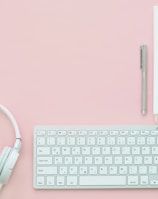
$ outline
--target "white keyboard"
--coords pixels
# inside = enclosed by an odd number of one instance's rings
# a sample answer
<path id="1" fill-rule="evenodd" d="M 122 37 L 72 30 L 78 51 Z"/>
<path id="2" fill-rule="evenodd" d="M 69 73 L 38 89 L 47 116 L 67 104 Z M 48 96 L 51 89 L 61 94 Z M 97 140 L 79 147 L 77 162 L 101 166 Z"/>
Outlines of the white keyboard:
<path id="1" fill-rule="evenodd" d="M 34 189 L 93 189 L 116 188 L 158 188 L 158 127 L 154 126 L 37 126 L 34 130 Z"/>

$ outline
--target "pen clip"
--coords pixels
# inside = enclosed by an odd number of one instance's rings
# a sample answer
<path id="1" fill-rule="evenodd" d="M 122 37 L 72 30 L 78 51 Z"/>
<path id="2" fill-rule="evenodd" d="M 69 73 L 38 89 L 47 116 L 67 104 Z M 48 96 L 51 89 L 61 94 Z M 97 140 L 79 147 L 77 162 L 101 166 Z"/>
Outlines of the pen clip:
<path id="1" fill-rule="evenodd" d="M 142 53 L 143 50 L 141 45 L 140 47 L 140 67 L 142 70 L 142 63 L 143 51 Z"/>
<path id="2" fill-rule="evenodd" d="M 144 69 L 144 68 L 146 64 L 147 52 L 146 54 L 147 46 L 145 45 L 141 45 L 140 48 L 140 68 L 143 69 Z"/>

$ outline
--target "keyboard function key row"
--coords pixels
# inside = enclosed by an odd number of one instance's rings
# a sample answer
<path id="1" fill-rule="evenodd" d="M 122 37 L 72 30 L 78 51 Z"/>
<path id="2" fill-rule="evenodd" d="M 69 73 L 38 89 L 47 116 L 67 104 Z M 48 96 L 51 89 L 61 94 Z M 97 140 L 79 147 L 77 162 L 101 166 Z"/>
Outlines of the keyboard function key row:
<path id="1" fill-rule="evenodd" d="M 121 131 L 111 130 L 100 130 L 98 131 L 94 130 L 90 131 L 80 130 L 76 130 L 78 131 L 74 130 L 70 131 L 71 130 L 38 130 L 36 132 L 38 137 L 39 136 L 47 136 L 45 135 L 52 136 L 57 136 L 55 135 L 62 136 L 71 135 L 73 136 L 77 135 L 81 136 L 90 135 L 111 135 L 116 136 L 120 135 L 124 136 L 127 135 L 136 136 L 141 135 L 145 136 L 154 135 L 158 135 L 158 131 L 139 131 L 135 130 L 133 131 L 129 130 L 131 131 L 126 130 L 122 131 L 121 129 Z"/>

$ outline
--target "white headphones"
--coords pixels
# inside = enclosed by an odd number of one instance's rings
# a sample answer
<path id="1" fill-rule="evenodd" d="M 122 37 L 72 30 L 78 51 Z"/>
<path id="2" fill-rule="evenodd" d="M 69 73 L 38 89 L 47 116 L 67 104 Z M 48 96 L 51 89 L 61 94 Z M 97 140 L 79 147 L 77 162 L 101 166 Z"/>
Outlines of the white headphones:
<path id="1" fill-rule="evenodd" d="M 4 106 L 0 104 L 0 109 L 10 120 L 14 128 L 15 132 L 16 140 L 14 146 L 12 148 L 7 146 L 5 147 L 0 155 L 0 189 L 1 189 L 3 185 L 7 183 L 11 175 L 16 163 L 19 156 L 19 154 L 21 147 L 21 137 L 20 133 L 19 128 L 15 119 L 8 109 L 4 107 Z"/>

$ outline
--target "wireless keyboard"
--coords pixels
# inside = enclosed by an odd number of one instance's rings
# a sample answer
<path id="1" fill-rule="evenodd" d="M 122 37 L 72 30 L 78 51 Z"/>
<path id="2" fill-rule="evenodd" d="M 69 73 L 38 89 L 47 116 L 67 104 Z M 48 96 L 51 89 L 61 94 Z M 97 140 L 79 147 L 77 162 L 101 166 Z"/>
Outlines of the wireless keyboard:
<path id="1" fill-rule="evenodd" d="M 154 126 L 37 126 L 34 130 L 34 189 L 93 189 L 116 188 L 158 188 L 158 127 Z"/>

